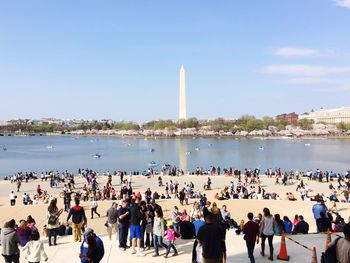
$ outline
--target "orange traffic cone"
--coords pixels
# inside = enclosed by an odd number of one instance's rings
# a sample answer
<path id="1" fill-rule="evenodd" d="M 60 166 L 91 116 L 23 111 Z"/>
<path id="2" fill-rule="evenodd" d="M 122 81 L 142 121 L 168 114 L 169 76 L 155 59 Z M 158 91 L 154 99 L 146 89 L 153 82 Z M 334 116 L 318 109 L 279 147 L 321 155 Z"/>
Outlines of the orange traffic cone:
<path id="1" fill-rule="evenodd" d="M 287 251 L 285 239 L 285 235 L 284 231 L 282 231 L 281 240 L 281 245 L 279 255 L 276 257 L 280 260 L 289 261 L 289 256 L 287 255 Z"/>
<path id="2" fill-rule="evenodd" d="M 317 248 L 313 247 L 312 251 L 313 255 L 312 253 L 312 259 L 311 263 L 317 263 L 318 262 L 317 258 L 316 249 Z"/>
<path id="3" fill-rule="evenodd" d="M 327 250 L 329 245 L 332 241 L 331 236 L 331 232 L 329 228 L 327 231 L 327 236 L 325 250 Z"/>

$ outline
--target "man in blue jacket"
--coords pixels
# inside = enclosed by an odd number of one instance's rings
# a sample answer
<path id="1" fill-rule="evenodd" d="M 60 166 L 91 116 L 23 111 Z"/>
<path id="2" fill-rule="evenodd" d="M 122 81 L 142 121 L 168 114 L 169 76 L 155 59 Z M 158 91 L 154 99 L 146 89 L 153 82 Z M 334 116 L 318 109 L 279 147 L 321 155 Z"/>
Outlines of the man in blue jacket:
<path id="1" fill-rule="evenodd" d="M 94 236 L 98 250 L 98 255 L 96 255 L 96 257 L 97 261 L 93 263 L 97 263 L 101 261 L 104 255 L 104 246 L 102 240 L 94 233 L 93 229 L 89 228 L 84 232 L 83 236 L 84 238 L 80 248 L 80 255 L 81 263 L 88 263 L 87 259 L 86 258 L 88 250 L 88 246 L 86 242 L 88 237 L 90 236 Z"/>
<path id="2" fill-rule="evenodd" d="M 312 210 L 314 216 L 315 222 L 316 220 L 317 232 L 321 231 L 317 221 L 320 217 L 321 212 L 325 213 L 325 214 L 327 213 L 327 209 L 325 205 L 323 200 L 317 200 L 317 203 L 313 205 Z"/>

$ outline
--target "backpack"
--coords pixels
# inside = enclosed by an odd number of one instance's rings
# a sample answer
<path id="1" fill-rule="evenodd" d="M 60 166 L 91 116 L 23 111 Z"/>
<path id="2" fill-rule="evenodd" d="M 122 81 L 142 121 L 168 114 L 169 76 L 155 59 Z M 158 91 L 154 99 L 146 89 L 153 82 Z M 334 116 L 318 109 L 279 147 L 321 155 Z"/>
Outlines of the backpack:
<path id="1" fill-rule="evenodd" d="M 337 238 L 335 241 L 335 243 L 328 247 L 328 248 L 323 254 L 322 252 L 321 259 L 321 263 L 337 263 L 338 261 L 337 262 L 336 250 L 337 244 L 340 238 Z"/>
<path id="2" fill-rule="evenodd" d="M 51 214 L 48 219 L 48 224 L 51 225 L 56 225 L 57 222 L 59 217 L 63 211 L 63 209 L 61 209 L 55 214 Z"/>

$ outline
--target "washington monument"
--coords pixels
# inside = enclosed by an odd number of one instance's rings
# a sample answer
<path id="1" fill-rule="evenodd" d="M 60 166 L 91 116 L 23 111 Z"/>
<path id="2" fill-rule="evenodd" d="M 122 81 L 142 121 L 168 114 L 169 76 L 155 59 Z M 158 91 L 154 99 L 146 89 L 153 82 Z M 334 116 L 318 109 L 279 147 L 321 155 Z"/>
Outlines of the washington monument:
<path id="1" fill-rule="evenodd" d="M 180 71 L 180 75 L 179 94 L 179 118 L 180 120 L 184 120 L 187 118 L 186 109 L 186 92 L 185 75 L 185 71 L 183 65 L 181 65 Z"/>

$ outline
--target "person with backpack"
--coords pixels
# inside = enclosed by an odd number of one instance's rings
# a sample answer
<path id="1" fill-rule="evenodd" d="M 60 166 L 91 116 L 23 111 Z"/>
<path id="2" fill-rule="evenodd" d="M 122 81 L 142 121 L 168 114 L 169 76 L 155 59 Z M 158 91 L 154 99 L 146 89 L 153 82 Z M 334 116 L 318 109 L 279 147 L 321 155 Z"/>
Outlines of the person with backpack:
<path id="1" fill-rule="evenodd" d="M 81 242 L 82 227 L 85 225 L 87 225 L 87 220 L 84 209 L 83 207 L 79 205 L 81 203 L 80 202 L 79 198 L 76 198 L 75 201 L 75 206 L 70 209 L 67 219 L 67 225 L 68 223 L 70 218 L 72 217 L 72 223 L 73 239 L 76 243 L 77 241 Z"/>
<path id="2" fill-rule="evenodd" d="M 99 263 L 102 259 L 104 255 L 104 245 L 101 239 L 94 233 L 93 229 L 89 228 L 83 234 L 84 239 L 80 247 L 80 252 L 79 256 L 81 260 L 81 263 Z"/>
<path id="3" fill-rule="evenodd" d="M 338 238 L 333 241 L 329 246 L 327 250 L 323 253 L 322 254 L 321 259 L 321 263 L 346 263 L 350 262 L 350 224 L 346 224 L 343 229 L 344 238 Z"/>
<path id="4" fill-rule="evenodd" d="M 58 243 L 56 242 L 57 238 L 59 225 L 59 217 L 63 210 L 59 210 L 57 207 L 57 199 L 55 198 L 53 199 L 52 199 L 46 213 L 47 222 L 48 236 L 49 246 L 51 246 L 52 244 L 52 236 L 53 238 L 53 245 L 56 245 Z"/>

